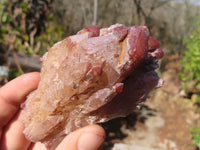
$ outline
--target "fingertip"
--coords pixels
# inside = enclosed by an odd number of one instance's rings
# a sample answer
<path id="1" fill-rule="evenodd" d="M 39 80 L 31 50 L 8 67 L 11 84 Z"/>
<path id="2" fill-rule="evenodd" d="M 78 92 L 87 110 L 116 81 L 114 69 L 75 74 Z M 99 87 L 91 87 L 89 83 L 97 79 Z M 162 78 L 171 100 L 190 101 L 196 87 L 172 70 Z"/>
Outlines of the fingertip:
<path id="1" fill-rule="evenodd" d="M 40 74 L 37 72 L 33 72 L 31 73 L 27 73 L 20 76 L 14 79 L 9 82 L 4 86 L 0 89 L 0 92 L 1 98 L 2 96 L 5 101 L 10 101 L 12 104 L 12 101 L 17 103 L 21 103 L 24 100 L 25 96 L 35 89 L 36 89 L 40 80 Z"/>
<path id="2" fill-rule="evenodd" d="M 0 127 L 2 127 L 6 124 L 8 123 L 8 122 L 19 109 L 20 108 L 20 104 L 23 103 L 29 93 L 36 89 L 40 80 L 40 75 L 38 72 L 34 72 L 32 73 L 28 73 L 20 76 L 7 83 L 7 84 L 0 88 Z"/>
<path id="3" fill-rule="evenodd" d="M 63 140 L 58 146 L 56 150 L 62 150 L 65 148 L 67 148 L 71 150 L 85 150 L 83 149 L 92 150 L 96 150 L 100 148 L 105 138 L 105 131 L 101 126 L 97 125 L 89 125 L 87 126 L 82 128 L 75 131 L 71 133 L 63 139 Z"/>
<path id="4" fill-rule="evenodd" d="M 85 132 L 90 132 L 88 131 L 93 132 L 100 135 L 105 138 L 105 136 L 106 134 L 104 129 L 102 129 L 104 128 L 99 125 L 95 124 L 91 125 L 89 125 L 79 130 L 83 130 Z"/>
<path id="5" fill-rule="evenodd" d="M 31 82 L 32 83 L 38 84 L 40 80 L 40 73 L 38 72 L 30 72 L 32 73 L 27 73 L 20 76 L 15 79 L 12 79 L 16 81 L 20 81 L 24 84 L 27 84 Z"/>
<path id="6" fill-rule="evenodd" d="M 90 125 L 92 126 L 88 126 L 83 132 L 80 136 L 77 143 L 77 149 L 80 150 L 96 150 L 100 148 L 104 141 L 105 137 L 105 132 L 103 128 L 97 125 L 92 125 L 94 126 Z"/>

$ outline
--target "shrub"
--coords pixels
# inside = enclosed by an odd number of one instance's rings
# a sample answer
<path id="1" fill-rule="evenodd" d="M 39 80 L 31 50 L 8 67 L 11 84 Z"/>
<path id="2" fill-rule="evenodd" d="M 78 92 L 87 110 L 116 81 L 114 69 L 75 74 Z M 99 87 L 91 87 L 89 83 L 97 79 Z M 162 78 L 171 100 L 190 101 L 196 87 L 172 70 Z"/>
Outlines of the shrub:
<path id="1" fill-rule="evenodd" d="M 52 45 L 63 38 L 64 32 L 64 28 L 54 23 L 54 16 L 52 8 L 52 1 L 50 0 L 46 1 L 42 0 L 33 0 L 35 1 L 27 0 L 22 0 L 13 2 L 13 0 L 0 0 L 0 56 L 2 55 L 7 57 L 8 50 L 27 54 L 28 55 L 42 56 Z M 19 72 L 22 75 L 23 71 L 18 63 L 18 70 L 15 69 L 10 71 L 9 77 L 13 78 L 19 75 Z M 5 65 L 8 58 L 5 58 L 4 62 Z"/>
<path id="2" fill-rule="evenodd" d="M 191 136 L 193 140 L 193 144 L 199 148 L 200 148 L 200 128 L 191 128 L 190 131 Z"/>
<path id="3" fill-rule="evenodd" d="M 184 40 L 186 46 L 186 50 L 185 50 L 183 59 L 181 60 L 180 65 L 181 65 L 183 69 L 181 73 L 180 74 L 181 79 L 185 82 L 188 82 L 194 80 L 196 81 L 195 87 L 200 88 L 200 21 L 196 26 L 196 28 L 194 32 L 189 38 Z"/>
<path id="4" fill-rule="evenodd" d="M 180 62 L 180 66 L 182 67 L 182 71 L 180 73 L 180 77 L 184 83 L 184 87 L 188 93 L 189 92 L 191 94 L 195 94 L 196 95 L 194 101 L 197 107 L 198 113 L 200 113 L 200 21 L 199 24 L 198 22 L 194 31 L 189 38 L 188 38 L 184 40 L 186 48 L 183 58 Z M 196 128 L 191 128 L 190 130 L 190 134 L 194 145 L 200 148 L 200 127 Z"/>

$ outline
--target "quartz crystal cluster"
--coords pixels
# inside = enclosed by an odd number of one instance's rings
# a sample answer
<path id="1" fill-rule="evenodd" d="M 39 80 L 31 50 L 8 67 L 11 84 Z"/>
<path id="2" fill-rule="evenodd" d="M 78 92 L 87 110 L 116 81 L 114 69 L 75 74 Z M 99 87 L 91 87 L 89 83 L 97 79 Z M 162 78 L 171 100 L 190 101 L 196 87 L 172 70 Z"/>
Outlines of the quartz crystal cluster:
<path id="1" fill-rule="evenodd" d="M 28 96 L 26 101 L 22 106 L 22 119 L 25 126 L 24 134 L 26 138 L 34 142 L 40 141 L 50 146 L 57 144 L 62 140 L 65 135 L 78 128 L 91 124 L 104 122 L 116 117 L 129 115 L 131 112 L 146 99 L 148 93 L 153 89 L 162 85 L 162 80 L 159 78 L 154 70 L 158 67 L 157 61 L 163 57 L 163 51 L 160 47 L 160 42 L 150 36 L 147 27 L 143 26 L 137 26 L 127 27 L 120 24 L 116 24 L 106 28 L 99 29 L 99 26 L 91 26 L 80 31 L 75 35 L 70 36 L 54 45 L 42 58 L 41 80 L 37 89 Z"/>

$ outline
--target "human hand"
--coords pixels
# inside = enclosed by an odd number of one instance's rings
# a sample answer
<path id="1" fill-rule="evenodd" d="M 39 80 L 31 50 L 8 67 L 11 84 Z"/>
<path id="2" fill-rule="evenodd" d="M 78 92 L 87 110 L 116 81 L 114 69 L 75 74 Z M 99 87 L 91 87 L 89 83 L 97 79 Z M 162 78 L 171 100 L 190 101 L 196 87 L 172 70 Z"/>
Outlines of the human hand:
<path id="1" fill-rule="evenodd" d="M 45 146 L 39 142 L 35 143 L 31 143 L 31 142 L 27 140 L 22 132 L 24 129 L 23 123 L 19 120 L 20 108 L 20 104 L 24 102 L 28 94 L 32 91 L 37 88 L 40 78 L 39 73 L 29 73 L 21 76 L 11 81 L 5 85 L 0 89 L 0 150 L 25 150 L 29 149 L 34 150 L 46 150 Z M 101 126 L 97 125 L 90 125 L 83 128 L 77 130 L 73 132 L 66 136 L 56 149 L 57 150 L 96 150 L 100 147 L 104 140 L 105 132 Z"/>

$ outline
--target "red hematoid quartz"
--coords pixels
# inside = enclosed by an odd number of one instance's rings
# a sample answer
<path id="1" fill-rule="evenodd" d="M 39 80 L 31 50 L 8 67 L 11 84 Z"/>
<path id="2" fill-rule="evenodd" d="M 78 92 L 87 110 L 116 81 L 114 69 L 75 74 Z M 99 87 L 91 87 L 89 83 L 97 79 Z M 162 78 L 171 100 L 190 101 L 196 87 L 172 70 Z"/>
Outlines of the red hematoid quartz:
<path id="1" fill-rule="evenodd" d="M 135 108 L 143 102 L 151 90 L 162 85 L 162 81 L 157 75 L 154 70 L 158 67 L 157 60 L 163 57 L 163 51 L 160 47 L 160 42 L 150 36 L 147 27 L 143 26 L 135 26 L 129 27 L 119 24 L 115 24 L 108 28 L 104 28 L 100 30 L 98 26 L 91 26 L 80 31 L 75 35 L 69 37 L 55 44 L 42 58 L 41 80 L 37 90 L 33 91 L 28 97 L 26 101 L 23 105 L 23 109 L 21 117 L 25 126 L 24 135 L 33 142 L 40 141 L 47 145 L 58 144 L 66 134 L 76 129 L 89 124 L 104 122 L 113 118 L 121 116 L 125 116 L 132 112 Z"/>

